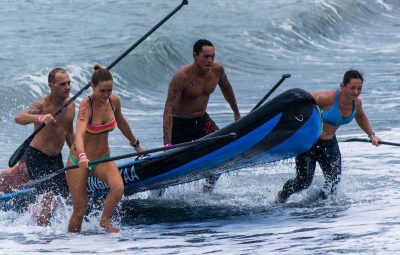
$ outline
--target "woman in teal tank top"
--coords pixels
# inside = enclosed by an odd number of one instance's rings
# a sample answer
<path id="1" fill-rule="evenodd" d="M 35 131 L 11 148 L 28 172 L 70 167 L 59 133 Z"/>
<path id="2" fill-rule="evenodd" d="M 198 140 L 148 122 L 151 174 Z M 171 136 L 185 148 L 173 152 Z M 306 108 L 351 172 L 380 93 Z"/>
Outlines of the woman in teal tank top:
<path id="1" fill-rule="evenodd" d="M 309 187 L 313 179 L 317 161 L 323 172 L 325 179 L 325 183 L 320 195 L 325 198 L 336 190 L 336 185 L 340 182 L 341 170 L 341 156 L 338 143 L 335 134 L 339 127 L 349 123 L 355 118 L 359 126 L 367 135 L 374 146 L 379 146 L 380 137 L 376 136 L 366 115 L 362 107 L 362 102 L 359 97 L 362 91 L 363 77 L 361 73 L 356 70 L 348 70 L 344 75 L 340 88 L 336 90 L 311 93 L 321 110 L 321 116 L 323 123 L 323 128 L 321 136 L 315 145 L 309 150 L 297 156 L 296 157 L 296 177 L 287 181 L 277 196 L 277 202 L 285 203 L 291 195 Z"/>

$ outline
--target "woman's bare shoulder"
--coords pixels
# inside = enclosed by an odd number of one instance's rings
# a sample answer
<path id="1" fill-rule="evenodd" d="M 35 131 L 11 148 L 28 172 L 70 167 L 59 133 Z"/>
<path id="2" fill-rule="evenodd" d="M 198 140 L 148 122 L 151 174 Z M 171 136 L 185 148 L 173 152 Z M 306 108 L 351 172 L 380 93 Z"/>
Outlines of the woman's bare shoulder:
<path id="1" fill-rule="evenodd" d="M 330 90 L 332 91 L 320 91 L 312 92 L 311 94 L 314 98 L 317 103 L 320 107 L 325 107 L 329 106 L 333 104 L 336 96 L 336 91 L 334 90 Z"/>

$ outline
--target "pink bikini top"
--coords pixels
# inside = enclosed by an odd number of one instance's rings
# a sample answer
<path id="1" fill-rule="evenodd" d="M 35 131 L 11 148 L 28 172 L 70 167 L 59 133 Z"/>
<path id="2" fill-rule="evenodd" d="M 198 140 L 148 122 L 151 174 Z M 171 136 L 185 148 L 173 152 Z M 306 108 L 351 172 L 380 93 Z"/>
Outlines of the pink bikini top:
<path id="1" fill-rule="evenodd" d="M 99 125 L 98 126 L 91 124 L 93 117 L 94 114 L 93 109 L 92 102 L 92 98 L 89 96 L 88 98 L 90 102 L 90 104 L 92 108 L 92 115 L 86 128 L 86 132 L 87 132 L 93 135 L 96 135 L 112 131 L 113 130 L 114 130 L 117 125 L 117 122 L 115 118 L 111 121 L 105 124 Z M 112 104 L 111 100 L 109 100 L 112 110 L 114 113 L 114 108 Z"/>

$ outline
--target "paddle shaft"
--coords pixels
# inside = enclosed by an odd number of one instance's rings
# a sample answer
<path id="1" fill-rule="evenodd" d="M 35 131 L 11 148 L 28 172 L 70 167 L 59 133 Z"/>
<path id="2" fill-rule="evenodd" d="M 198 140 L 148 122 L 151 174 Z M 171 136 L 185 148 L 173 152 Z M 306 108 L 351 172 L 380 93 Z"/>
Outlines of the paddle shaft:
<path id="1" fill-rule="evenodd" d="M 108 71 L 118 63 L 134 49 L 139 45 L 149 36 L 164 23 L 177 12 L 184 6 L 182 5 L 187 5 L 188 1 L 187 0 L 183 0 L 182 3 L 171 12 L 158 23 L 144 35 L 138 40 L 129 48 L 124 52 L 113 62 L 108 66 L 106 68 Z M 53 114 L 54 117 L 58 115 L 72 102 L 78 97 L 86 90 L 90 87 L 91 83 L 90 81 L 86 86 L 85 86 L 72 97 L 63 105 L 59 108 Z M 45 123 L 42 123 L 32 134 L 28 139 L 32 140 L 34 136 L 42 130 L 46 125 Z"/>
<path id="2" fill-rule="evenodd" d="M 219 140 L 228 139 L 232 139 L 237 137 L 237 133 L 232 133 L 224 135 L 201 139 L 194 141 L 181 143 L 173 145 L 166 147 L 162 147 L 146 150 L 142 152 L 138 152 L 126 154 L 109 158 L 108 159 L 96 160 L 89 162 L 89 166 L 96 165 L 102 163 L 133 157 L 139 156 L 143 156 L 148 154 L 161 151 L 165 151 L 178 148 L 185 147 L 191 147 L 195 145 L 212 142 Z M 61 169 L 56 170 L 56 171 L 40 179 L 34 180 L 27 183 L 23 186 L 30 186 L 35 185 L 44 181 L 49 180 L 60 174 L 64 172 L 72 169 L 79 168 L 79 164 L 75 164 Z"/>
<path id="3" fill-rule="evenodd" d="M 341 142 L 363 142 L 370 143 L 372 142 L 368 139 L 354 138 L 350 138 L 352 139 L 345 140 Z M 400 147 L 400 143 L 387 142 L 383 141 L 379 141 L 378 143 L 380 144 L 387 145 L 397 146 Z"/>
<path id="4" fill-rule="evenodd" d="M 113 67 L 141 43 L 157 29 L 164 23 L 184 6 L 188 4 L 188 0 L 183 0 L 179 6 L 178 6 L 158 23 L 137 41 L 129 48 L 119 56 L 116 60 L 106 67 L 107 70 L 109 70 Z M 14 153 L 11 157 L 9 161 L 9 167 L 13 167 L 18 161 L 22 156 L 29 145 L 33 139 L 46 125 L 45 123 L 41 123 L 39 126 L 24 142 Z M 65 103 L 56 110 L 52 115 L 55 117 L 61 113 L 66 107 L 78 97 L 86 90 L 90 87 L 91 83 L 90 82 L 85 86 L 72 97 Z"/>
<path id="5" fill-rule="evenodd" d="M 251 111 L 251 112 L 255 110 L 272 94 L 283 82 L 286 78 L 290 78 L 292 76 L 289 74 L 283 74 L 282 77 L 274 87 L 263 97 Z"/>

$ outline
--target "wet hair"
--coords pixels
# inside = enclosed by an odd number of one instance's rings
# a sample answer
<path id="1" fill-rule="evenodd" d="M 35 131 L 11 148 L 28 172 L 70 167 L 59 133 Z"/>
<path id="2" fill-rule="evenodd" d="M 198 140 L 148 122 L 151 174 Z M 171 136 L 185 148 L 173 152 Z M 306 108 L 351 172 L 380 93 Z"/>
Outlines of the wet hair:
<path id="1" fill-rule="evenodd" d="M 359 80 L 364 81 L 363 76 L 359 71 L 352 69 L 349 70 L 345 72 L 347 73 L 344 74 L 342 84 L 344 85 L 348 85 L 346 84 L 350 83 L 351 79 L 361 79 Z"/>
<path id="2" fill-rule="evenodd" d="M 91 79 L 91 83 L 94 85 L 96 85 L 103 81 L 106 81 L 113 80 L 113 78 L 111 73 L 109 70 L 102 68 L 99 64 L 95 64 L 97 65 L 94 65 L 94 72 Z"/>
<path id="3" fill-rule="evenodd" d="M 55 69 L 51 70 L 48 76 L 48 83 L 55 83 L 56 79 L 55 77 L 58 72 L 64 73 L 68 73 L 62 68 L 53 68 Z"/>
<path id="4" fill-rule="evenodd" d="M 194 45 L 193 46 L 193 52 L 197 54 L 199 54 L 202 50 L 203 46 L 207 46 L 214 47 L 214 45 L 209 41 L 205 39 L 201 39 L 197 41 L 196 41 Z"/>

